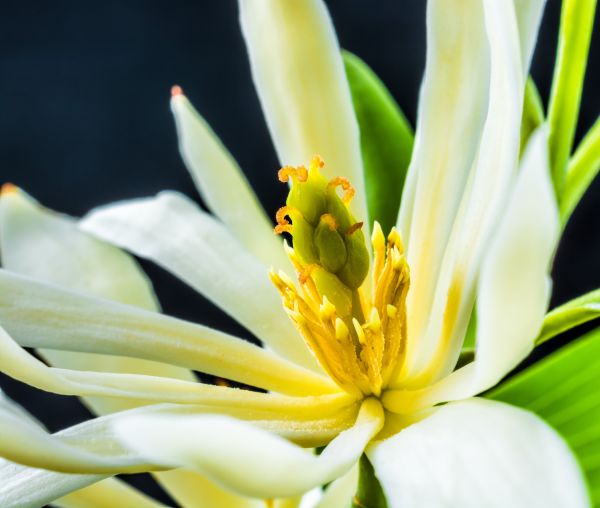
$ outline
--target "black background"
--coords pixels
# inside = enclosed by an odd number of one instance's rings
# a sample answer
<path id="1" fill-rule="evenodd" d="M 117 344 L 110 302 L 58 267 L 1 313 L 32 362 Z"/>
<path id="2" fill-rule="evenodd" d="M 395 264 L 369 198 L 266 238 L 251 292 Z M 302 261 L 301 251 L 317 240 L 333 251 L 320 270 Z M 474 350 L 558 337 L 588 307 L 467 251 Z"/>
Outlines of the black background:
<path id="1" fill-rule="evenodd" d="M 0 182 L 10 181 L 24 188 L 46 206 L 74 215 L 82 215 L 92 207 L 115 200 L 151 195 L 163 189 L 176 189 L 197 199 L 193 185 L 178 155 L 175 132 L 169 109 L 169 89 L 178 83 L 239 161 L 271 217 L 285 199 L 285 189 L 275 178 L 278 165 L 251 81 L 244 44 L 239 30 L 236 1 L 107 1 L 102 2 L 42 1 L 1 2 L 0 21 Z M 425 0 L 329 0 L 328 4 L 342 46 L 364 58 L 385 82 L 413 125 L 425 54 Z M 594 184 L 571 219 L 561 243 L 554 272 L 554 304 L 600 286 L 599 181 Z M 247 334 L 205 300 L 161 270 L 143 262 L 153 280 L 166 313 L 208 324 L 241 335 Z M 74 399 L 40 393 L 0 376 L 0 385 L 55 430 L 89 417 Z M 546 101 L 553 69 L 560 4 L 559 0 L 549 0 L 531 73 Z M 600 35 L 593 38 L 577 139 L 591 126 L 600 110 Z"/>

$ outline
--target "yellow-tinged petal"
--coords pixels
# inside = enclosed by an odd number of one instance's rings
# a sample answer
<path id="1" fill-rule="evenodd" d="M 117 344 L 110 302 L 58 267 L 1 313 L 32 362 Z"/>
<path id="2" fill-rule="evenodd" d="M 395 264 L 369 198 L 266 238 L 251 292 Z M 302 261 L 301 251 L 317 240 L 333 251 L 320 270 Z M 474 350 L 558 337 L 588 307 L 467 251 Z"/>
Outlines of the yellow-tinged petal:
<path id="1" fill-rule="evenodd" d="M 128 356 L 169 363 L 200 371 L 273 391 L 297 395 L 333 393 L 339 391 L 333 382 L 323 376 L 298 366 L 270 352 L 237 338 L 212 329 L 155 313 L 65 290 L 0 270 L 0 321 L 7 332 L 22 346 Z"/>
<path id="2" fill-rule="evenodd" d="M 171 102 L 171 107 L 176 123 L 181 154 L 201 196 L 208 206 L 229 229 L 245 248 L 268 266 L 274 266 L 280 269 L 288 268 L 289 264 L 282 250 L 281 243 L 272 233 L 272 225 L 253 190 L 235 160 L 201 116 L 197 112 L 183 93 L 174 93 Z"/>
<path id="3" fill-rule="evenodd" d="M 165 460 L 175 466 L 183 466 L 197 469 L 216 482 L 245 495 L 264 498 L 277 497 L 288 497 L 301 494 L 316 486 L 329 482 L 349 471 L 361 455 L 365 446 L 380 429 L 383 423 L 383 412 L 378 400 L 369 399 L 364 402 L 355 425 L 337 436 L 319 456 L 295 446 L 289 442 L 246 423 L 215 415 L 170 418 L 166 417 L 132 417 L 117 423 L 115 430 L 124 443 L 150 459 Z"/>
<path id="4" fill-rule="evenodd" d="M 327 177 L 343 176 L 354 183 L 357 193 L 350 207 L 356 217 L 366 218 L 367 214 L 358 129 L 339 47 L 330 17 L 323 2 L 316 0 L 239 0 L 240 20 L 249 55 L 253 78 L 281 165 L 300 166 L 317 152 L 328 162 Z"/>
<path id="5" fill-rule="evenodd" d="M 165 506 L 119 480 L 114 478 L 109 478 L 102 481 L 67 495 L 53 502 L 52 505 L 58 508 L 106 508 L 110 506 L 118 507 L 139 508 L 159 508 Z"/>
<path id="6" fill-rule="evenodd" d="M 491 387 L 498 382 L 531 352 L 547 309 L 550 292 L 549 270 L 559 233 L 558 213 L 548 169 L 547 128 L 543 126 L 531 137 L 509 202 L 497 231 L 492 239 L 484 259 L 479 278 L 477 296 L 477 327 L 475 361 L 459 369 L 431 386 L 418 390 L 399 390 L 386 392 L 383 398 L 384 405 L 390 410 L 401 413 L 407 413 L 445 401 L 466 398 L 477 394 Z"/>
<path id="7" fill-rule="evenodd" d="M 454 189 L 461 202 L 455 214 L 451 219 L 451 227 L 439 265 L 430 300 L 420 300 L 419 293 L 423 287 L 420 279 L 421 273 L 411 264 L 411 275 L 414 282 L 408 295 L 410 323 L 408 328 L 409 340 L 404 376 L 417 379 L 412 381 L 413 385 L 422 385 L 451 372 L 456 363 L 475 297 L 474 290 L 482 255 L 490 234 L 503 212 L 518 166 L 522 102 L 525 84 L 522 69 L 518 26 L 512 2 L 493 1 L 483 1 L 483 23 L 488 41 L 489 82 L 480 85 L 489 89 L 486 120 L 483 126 L 476 158 L 467 172 L 468 178 L 464 188 Z M 423 263 L 423 258 L 414 259 L 409 242 L 409 262 Z M 423 316 L 426 322 L 421 329 L 418 316 Z M 453 192 L 452 188 L 440 187 L 443 192 Z M 412 312 L 417 308 L 418 312 L 416 324 Z M 416 250 L 429 248 L 422 244 Z M 441 364 L 435 358 L 446 358 Z M 531 23 L 540 22 L 536 17 Z M 449 218 L 439 217 L 442 222 Z"/>
<path id="8" fill-rule="evenodd" d="M 317 369 L 315 361 L 281 309 L 276 291 L 269 282 L 268 267 L 251 255 L 231 234 L 225 226 L 206 213 L 184 196 L 173 192 L 163 192 L 155 198 L 141 199 L 103 207 L 91 212 L 81 223 L 84 230 L 112 243 L 127 249 L 138 255 L 152 260 L 173 273 L 224 310 L 277 353 L 299 364 Z"/>

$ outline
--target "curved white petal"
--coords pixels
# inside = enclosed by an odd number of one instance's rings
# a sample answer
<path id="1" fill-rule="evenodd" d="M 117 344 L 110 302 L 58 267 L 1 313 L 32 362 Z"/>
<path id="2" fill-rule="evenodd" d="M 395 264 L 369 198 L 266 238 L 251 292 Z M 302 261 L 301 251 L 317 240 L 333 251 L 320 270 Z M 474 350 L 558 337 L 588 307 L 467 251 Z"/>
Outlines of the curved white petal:
<path id="1" fill-rule="evenodd" d="M 315 153 L 321 155 L 326 163 L 324 173 L 329 177 L 340 176 L 347 177 L 358 191 L 350 207 L 359 220 L 368 218 L 364 188 L 358 126 L 355 116 L 338 43 L 329 15 L 323 2 L 318 0 L 239 0 L 240 20 L 249 55 L 254 81 L 281 165 L 305 165 Z"/>
<path id="2" fill-rule="evenodd" d="M 72 492 L 79 490 L 104 479 L 107 475 L 83 475 L 58 473 L 46 470 L 27 467 L 0 459 L 0 505 L 4 508 L 38 508 Z"/>
<path id="3" fill-rule="evenodd" d="M 246 341 L 206 327 L 159 314 L 65 290 L 0 270 L 0 322 L 5 329 L 21 346 L 117 355 L 165 362 L 274 391 L 293 394 L 314 394 L 340 392 L 338 387 L 329 379 L 297 365 Z"/>
<path id="4" fill-rule="evenodd" d="M 402 202 L 399 224 L 406 239 L 412 284 L 408 299 L 409 314 L 411 318 L 407 347 L 409 360 L 402 375 L 411 378 L 411 386 L 421 386 L 447 373 L 454 367 L 474 300 L 474 287 L 481 257 L 488 235 L 505 203 L 506 193 L 517 167 L 522 100 L 524 89 L 524 77 L 528 71 L 545 0 L 503 2 L 477 1 L 449 5 L 442 1 L 430 2 L 428 18 L 428 59 L 421 99 L 415 151 Z M 457 90 L 452 90 L 452 83 L 460 83 Z"/>
<path id="5" fill-rule="evenodd" d="M 72 289 L 99 295 L 109 299 L 151 310 L 158 310 L 158 304 L 149 280 L 131 256 L 116 248 L 78 230 L 76 219 L 56 213 L 44 208 L 20 189 L 12 188 L 7 192 L 2 192 L 0 199 L 0 247 L 3 267 L 28 276 Z"/>
<path id="6" fill-rule="evenodd" d="M 407 310 L 411 320 L 407 348 L 413 349 L 426 324 L 445 247 L 468 175 L 476 155 L 487 108 L 489 84 L 489 47 L 485 31 L 484 15 L 481 0 L 467 0 L 459 2 L 448 2 L 444 0 L 431 0 L 427 8 L 427 63 L 420 95 L 414 150 L 401 203 L 398 225 L 405 243 L 411 272 L 411 286 L 407 302 Z"/>
<path id="7" fill-rule="evenodd" d="M 128 254 L 81 231 L 74 219 L 53 212 L 41 206 L 21 190 L 15 188 L 0 196 L 0 248 L 3 266 L 12 271 L 71 289 L 93 294 L 150 310 L 158 310 L 159 306 L 149 281 L 135 261 Z M 188 370 L 166 364 L 131 358 L 61 351 L 39 350 L 39 354 L 53 365 L 62 368 L 155 375 L 195 381 L 195 376 Z M 125 399 L 111 400 L 100 398 L 92 398 L 84 402 L 99 414 L 135 407 L 137 402 Z"/>
<path id="8" fill-rule="evenodd" d="M 279 295 L 268 277 L 268 267 L 261 263 L 253 256 L 229 233 L 225 227 L 182 195 L 171 192 L 163 192 L 155 198 L 142 199 L 103 207 L 91 212 L 81 223 L 84 230 L 151 260 L 170 271 L 211 300 L 247 328 L 268 346 L 280 354 L 300 364 L 314 366 L 316 363 L 305 344 L 283 311 Z"/>
<path id="9" fill-rule="evenodd" d="M 272 222 L 268 219 L 259 201 L 235 160 L 208 125 L 182 93 L 178 93 L 172 96 L 171 107 L 176 123 L 181 154 L 201 196 L 207 205 L 223 222 L 246 249 L 267 265 L 282 269 L 290 266 L 283 250 L 281 241 L 274 235 Z M 276 182 L 276 174 L 274 170 L 272 180 Z"/>
<path id="10" fill-rule="evenodd" d="M 256 497 L 289 497 L 301 494 L 316 486 L 329 482 L 346 473 L 360 457 L 365 446 L 381 427 L 383 422 L 383 412 L 379 403 L 373 399 L 364 402 L 357 421 L 354 426 L 336 437 L 319 456 L 315 456 L 311 451 L 299 448 L 289 442 L 246 423 L 222 416 L 211 415 L 185 418 L 151 417 L 132 417 L 118 422 L 115 427 L 117 433 L 125 444 L 151 460 L 197 469 L 209 478 L 241 494 Z"/>
<path id="11" fill-rule="evenodd" d="M 483 261 L 478 283 L 477 300 L 477 328 L 475 361 L 461 368 L 429 387 L 413 391 L 390 391 L 384 397 L 385 406 L 394 411 L 409 412 L 444 401 L 470 397 L 492 387 L 530 353 L 542 324 L 550 296 L 549 269 L 559 233 L 559 219 L 553 188 L 548 172 L 547 129 L 543 125 L 531 138 L 509 202 L 501 222 L 493 237 Z"/>
<path id="12" fill-rule="evenodd" d="M 144 402 L 165 402 L 183 404 L 203 404 L 217 412 L 222 408 L 232 407 L 243 409 L 250 413 L 257 410 L 273 411 L 287 417 L 298 416 L 317 418 L 327 416 L 355 403 L 355 399 L 344 393 L 312 397 L 290 397 L 269 393 L 264 393 L 163 377 L 122 373 L 102 373 L 54 368 L 47 366 L 24 350 L 0 327 L 0 372 L 37 388 L 55 393 L 66 395 L 88 396 L 92 395 L 119 398 L 128 398 L 140 405 Z"/>
<path id="13" fill-rule="evenodd" d="M 534 414 L 506 404 L 478 399 L 447 404 L 421 422 L 411 426 L 385 441 L 369 446 L 367 452 L 386 495 L 390 508 L 426 508 L 443 506 L 466 508 L 584 508 L 590 506 L 584 478 L 572 453 L 558 433 Z"/>
<path id="14" fill-rule="evenodd" d="M 409 332 L 408 353 L 404 376 L 419 376 L 427 378 L 421 384 L 451 371 L 455 364 L 473 305 L 475 284 L 482 254 L 491 230 L 496 224 L 506 202 L 509 190 L 517 170 L 520 142 L 520 128 L 524 80 L 522 70 L 518 27 L 512 2 L 483 1 L 485 27 L 489 46 L 490 71 L 487 115 L 482 131 L 477 154 L 464 189 L 458 189 L 460 202 L 442 258 L 430 307 L 415 294 L 413 304 L 425 312 L 426 326 Z M 447 360 L 441 362 L 433 359 L 437 356 Z M 411 271 L 411 280 L 418 278 Z M 408 330 L 414 327 L 412 320 Z"/>

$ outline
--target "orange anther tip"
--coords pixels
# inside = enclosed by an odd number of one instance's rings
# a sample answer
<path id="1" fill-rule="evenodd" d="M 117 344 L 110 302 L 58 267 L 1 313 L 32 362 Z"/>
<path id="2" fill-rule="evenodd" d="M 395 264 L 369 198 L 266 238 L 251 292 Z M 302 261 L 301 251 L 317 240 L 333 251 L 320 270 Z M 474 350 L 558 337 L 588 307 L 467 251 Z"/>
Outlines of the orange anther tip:
<path id="1" fill-rule="evenodd" d="M 346 232 L 347 235 L 351 235 L 355 232 L 359 230 L 363 227 L 364 223 L 362 222 L 358 222 L 350 226 Z"/>
<path id="2" fill-rule="evenodd" d="M 19 189 L 17 186 L 11 183 L 5 183 L 0 190 L 0 195 L 8 195 L 17 193 Z"/>
<path id="3" fill-rule="evenodd" d="M 183 91 L 181 87 L 177 85 L 174 85 L 171 89 L 171 93 L 172 97 L 180 96 L 184 95 Z"/>

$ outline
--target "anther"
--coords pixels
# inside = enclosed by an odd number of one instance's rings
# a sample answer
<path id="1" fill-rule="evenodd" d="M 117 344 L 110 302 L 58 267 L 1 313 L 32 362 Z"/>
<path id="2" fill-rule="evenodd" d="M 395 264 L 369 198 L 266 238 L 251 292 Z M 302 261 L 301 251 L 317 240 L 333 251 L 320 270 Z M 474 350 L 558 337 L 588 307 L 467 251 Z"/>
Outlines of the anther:
<path id="1" fill-rule="evenodd" d="M 299 279 L 300 284 L 304 284 L 307 282 L 311 275 L 314 269 L 318 267 L 319 266 L 313 263 L 311 264 L 306 266 L 298 276 L 298 281 Z"/>
<path id="2" fill-rule="evenodd" d="M 328 188 L 333 188 L 341 186 L 344 192 L 342 200 L 346 205 L 350 203 L 356 191 L 347 178 L 341 177 L 338 176 L 332 179 L 328 184 Z"/>
<path id="3" fill-rule="evenodd" d="M 340 340 L 345 340 L 349 335 L 349 331 L 346 325 L 343 320 L 338 317 L 335 322 L 335 334 L 337 339 Z"/>
<path id="4" fill-rule="evenodd" d="M 352 318 L 352 322 L 355 330 L 358 337 L 358 339 L 361 345 L 365 345 L 367 342 L 366 336 L 365 335 L 364 330 L 356 318 Z"/>
<path id="5" fill-rule="evenodd" d="M 324 222 L 328 227 L 330 231 L 336 231 L 338 228 L 338 224 L 334 216 L 328 213 L 324 213 L 326 214 L 321 215 L 320 220 Z"/>
<path id="6" fill-rule="evenodd" d="M 386 312 L 388 317 L 392 319 L 393 318 L 396 316 L 398 311 L 397 307 L 391 304 L 388 304 L 386 307 Z"/>
<path id="7" fill-rule="evenodd" d="M 364 224 L 362 221 L 361 222 L 357 222 L 352 225 L 347 229 L 346 234 L 346 235 L 350 236 L 351 235 L 362 228 Z"/>
<path id="8" fill-rule="evenodd" d="M 288 182 L 290 177 L 291 177 L 293 181 L 296 179 L 301 182 L 305 182 L 308 177 L 308 173 L 307 169 L 303 166 L 294 167 L 290 166 L 285 166 L 278 171 L 278 179 L 284 183 Z"/>
<path id="9" fill-rule="evenodd" d="M 322 158 L 317 154 L 315 154 L 312 158 L 310 164 L 310 169 L 314 171 L 323 168 L 325 164 Z"/>
<path id="10" fill-rule="evenodd" d="M 177 85 L 173 85 L 171 89 L 171 96 L 173 97 L 180 96 L 184 95 L 183 91 L 181 87 Z"/>
<path id="11" fill-rule="evenodd" d="M 381 327 L 381 322 L 378 311 L 374 306 L 371 310 L 370 315 L 369 321 L 368 325 L 371 330 L 375 332 L 379 331 Z"/>
<path id="12" fill-rule="evenodd" d="M 281 234 L 284 232 L 292 233 L 292 224 L 288 221 L 286 217 L 289 217 L 292 212 L 300 213 L 294 208 L 289 206 L 282 206 L 276 213 L 276 217 L 277 225 L 274 229 L 275 234 Z"/>
<path id="13" fill-rule="evenodd" d="M 328 300 L 326 296 L 323 296 L 323 301 L 319 308 L 319 312 L 321 319 L 329 320 L 335 315 L 336 309 L 334 305 Z"/>

